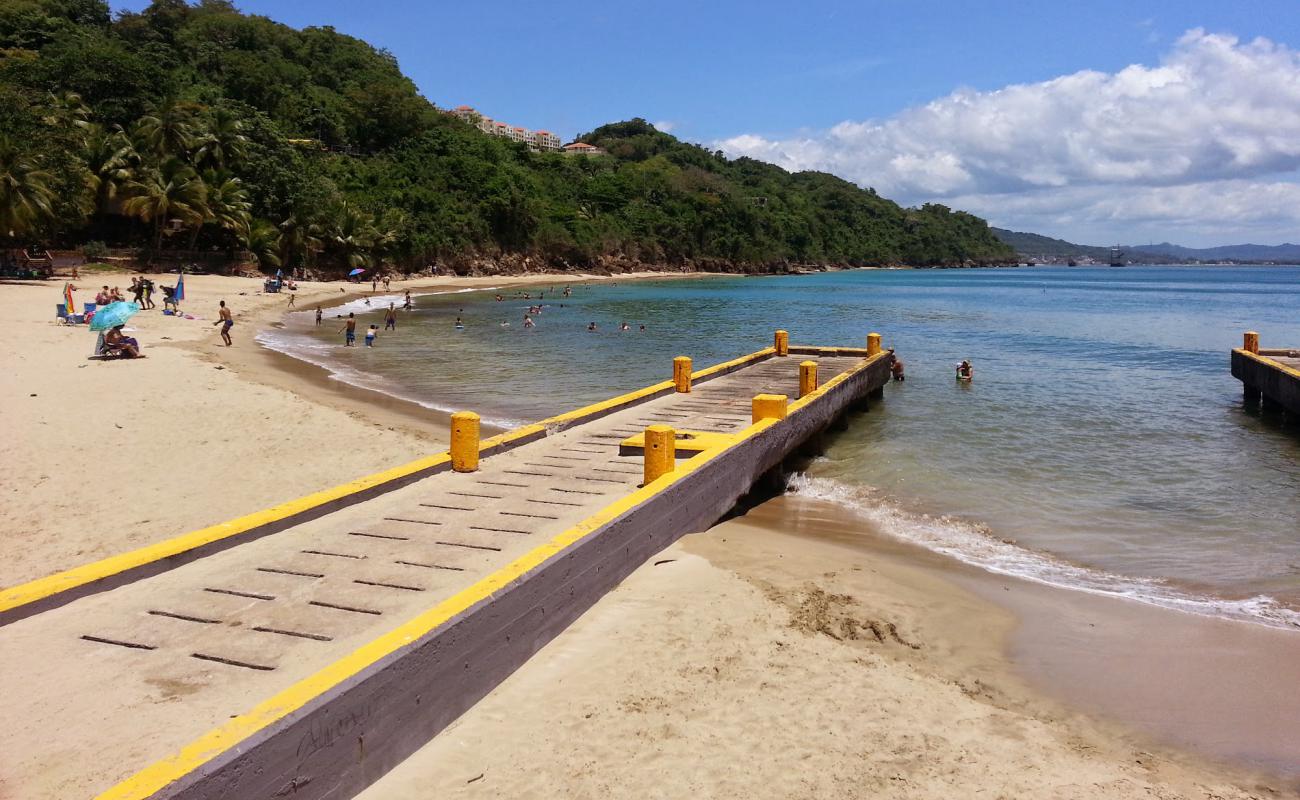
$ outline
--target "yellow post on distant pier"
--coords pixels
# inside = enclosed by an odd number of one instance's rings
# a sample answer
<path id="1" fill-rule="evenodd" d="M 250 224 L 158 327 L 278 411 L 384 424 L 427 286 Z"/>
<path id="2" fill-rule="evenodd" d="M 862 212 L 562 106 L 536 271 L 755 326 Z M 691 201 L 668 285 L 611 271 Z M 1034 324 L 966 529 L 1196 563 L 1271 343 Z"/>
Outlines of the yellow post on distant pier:
<path id="1" fill-rule="evenodd" d="M 1259 353 L 1259 335 L 1257 332 L 1249 331 L 1244 333 L 1243 350 L 1258 355 Z"/>
<path id="2" fill-rule="evenodd" d="M 457 472 L 472 472 L 478 470 L 480 442 L 480 416 L 473 412 L 461 411 L 451 415 L 451 454 L 453 470 Z"/>
<path id="3" fill-rule="evenodd" d="M 799 397 L 802 398 L 813 392 L 817 389 L 817 363 L 811 360 L 807 360 L 800 363 L 799 368 L 799 376 L 800 380 Z"/>
<path id="4" fill-rule="evenodd" d="M 681 393 L 690 393 L 692 382 L 692 361 L 690 357 L 680 356 L 673 359 L 673 380 L 676 392 Z"/>
<path id="5" fill-rule="evenodd" d="M 787 331 L 783 330 L 776 330 L 774 338 L 774 347 L 777 356 L 787 356 L 789 351 L 789 336 Z"/>
<path id="6" fill-rule="evenodd" d="M 882 352 L 881 343 L 881 334 L 874 332 L 868 334 L 867 339 L 867 353 L 868 357 L 872 357 L 878 355 Z"/>
<path id="7" fill-rule="evenodd" d="M 665 425 L 652 425 L 645 428 L 644 443 L 644 484 L 650 483 L 675 469 L 675 453 L 676 433 L 672 427 Z"/>
<path id="8" fill-rule="evenodd" d="M 788 399 L 787 395 L 764 394 L 754 395 L 752 402 L 752 424 L 764 419 L 772 418 L 782 420 L 787 417 L 788 405 Z"/>

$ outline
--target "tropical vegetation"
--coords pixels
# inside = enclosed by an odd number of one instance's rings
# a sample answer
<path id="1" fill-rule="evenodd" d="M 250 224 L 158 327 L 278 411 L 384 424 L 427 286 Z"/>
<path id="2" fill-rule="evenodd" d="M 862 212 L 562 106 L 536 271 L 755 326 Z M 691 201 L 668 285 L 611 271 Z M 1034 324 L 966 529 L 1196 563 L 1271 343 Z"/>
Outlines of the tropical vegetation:
<path id="1" fill-rule="evenodd" d="M 607 259 L 733 269 L 795 264 L 984 264 L 1014 257 L 979 218 L 937 204 L 909 209 L 826 173 L 796 172 L 679 141 L 639 119 L 604 126 L 580 138 L 609 152 L 603 158 L 532 152 L 521 144 L 482 134 L 423 99 L 390 54 L 326 27 L 295 30 L 265 18 L 241 14 L 228 0 L 156 0 L 141 12 L 112 15 L 104 0 L 6 0 L 0 7 L 0 242 L 132 247 L 149 257 L 175 250 L 250 254 L 263 268 L 300 267 L 340 270 L 384 262 L 408 269 L 440 260 L 461 267 L 471 259 L 532 259 L 549 266 L 587 267 Z"/>

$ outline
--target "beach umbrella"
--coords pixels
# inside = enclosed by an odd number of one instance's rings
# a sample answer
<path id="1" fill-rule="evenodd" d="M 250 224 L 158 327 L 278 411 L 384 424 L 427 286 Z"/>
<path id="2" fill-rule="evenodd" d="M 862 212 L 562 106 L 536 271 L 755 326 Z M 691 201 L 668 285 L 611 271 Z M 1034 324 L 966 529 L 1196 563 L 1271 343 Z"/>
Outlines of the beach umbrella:
<path id="1" fill-rule="evenodd" d="M 177 303 L 185 299 L 185 294 L 183 278 L 183 270 L 178 276 L 178 278 L 173 297 Z"/>
<path id="2" fill-rule="evenodd" d="M 139 305 L 133 302 L 116 301 L 97 309 L 91 321 L 90 329 L 96 331 L 104 331 L 123 324 L 140 311 Z"/>
<path id="3" fill-rule="evenodd" d="M 366 269 L 357 268 L 352 270 L 349 274 L 349 276 L 355 276 L 364 273 Z"/>

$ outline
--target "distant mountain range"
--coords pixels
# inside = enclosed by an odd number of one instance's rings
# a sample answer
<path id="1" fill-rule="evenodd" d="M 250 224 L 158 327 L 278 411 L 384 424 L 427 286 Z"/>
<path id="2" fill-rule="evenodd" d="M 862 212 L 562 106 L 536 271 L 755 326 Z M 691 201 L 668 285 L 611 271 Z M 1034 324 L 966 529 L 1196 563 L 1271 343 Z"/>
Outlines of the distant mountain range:
<path id="1" fill-rule="evenodd" d="M 1191 263 L 1246 262 L 1300 263 L 1300 244 L 1262 245 L 1249 244 L 1231 245 L 1207 248 L 1189 248 L 1166 242 L 1158 244 L 1136 245 L 1120 245 L 1126 261 L 1141 263 Z M 1032 233 L 1012 231 L 991 227 L 992 232 L 1001 240 L 1015 249 L 1022 257 L 1048 261 L 1089 260 L 1105 263 L 1109 260 L 1110 248 L 1077 244 Z"/>

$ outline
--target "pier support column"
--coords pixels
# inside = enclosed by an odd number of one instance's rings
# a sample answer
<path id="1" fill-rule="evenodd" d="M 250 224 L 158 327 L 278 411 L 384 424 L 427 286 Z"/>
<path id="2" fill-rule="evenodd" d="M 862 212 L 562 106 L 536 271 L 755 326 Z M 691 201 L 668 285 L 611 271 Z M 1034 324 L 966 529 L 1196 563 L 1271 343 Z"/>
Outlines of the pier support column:
<path id="1" fill-rule="evenodd" d="M 1258 403 L 1261 397 L 1261 393 L 1259 389 L 1249 384 L 1243 383 L 1243 397 L 1246 404 L 1253 404 Z"/>
<path id="2" fill-rule="evenodd" d="M 816 362 L 809 360 L 805 360 L 799 366 L 800 384 L 799 397 L 802 398 L 816 390 L 818 385 L 817 374 L 817 366 Z"/>
<path id="3" fill-rule="evenodd" d="M 480 417 L 477 413 L 461 411 L 451 415 L 451 454 L 453 470 L 457 472 L 472 472 L 478 470 L 480 435 Z"/>
<path id="4" fill-rule="evenodd" d="M 752 401 L 752 423 L 756 423 L 761 420 L 770 418 L 783 419 L 787 418 L 788 404 L 788 399 L 787 395 L 760 394 L 755 396 Z"/>
<path id="5" fill-rule="evenodd" d="M 644 455 L 644 484 L 650 483 L 675 469 L 675 429 L 666 425 L 652 425 L 645 428 Z"/>
<path id="6" fill-rule="evenodd" d="M 692 361 L 690 357 L 680 356 L 673 359 L 673 380 L 676 392 L 681 393 L 690 393 L 692 382 Z"/>
<path id="7" fill-rule="evenodd" d="M 1243 340 L 1243 350 L 1255 354 L 1259 354 L 1259 335 L 1257 332 L 1249 331 L 1244 333 Z"/>
<path id="8" fill-rule="evenodd" d="M 789 351 L 789 339 L 788 332 L 784 330 L 776 330 L 774 337 L 774 346 L 777 356 L 787 356 Z"/>
<path id="9" fill-rule="evenodd" d="M 867 339 L 867 354 L 869 358 L 878 355 L 882 352 L 881 343 L 881 334 L 873 332 L 868 334 Z"/>

